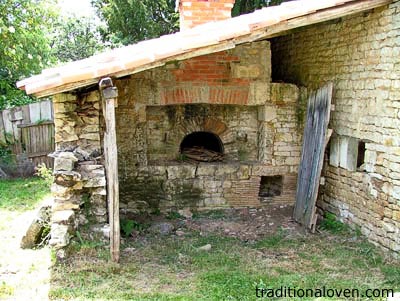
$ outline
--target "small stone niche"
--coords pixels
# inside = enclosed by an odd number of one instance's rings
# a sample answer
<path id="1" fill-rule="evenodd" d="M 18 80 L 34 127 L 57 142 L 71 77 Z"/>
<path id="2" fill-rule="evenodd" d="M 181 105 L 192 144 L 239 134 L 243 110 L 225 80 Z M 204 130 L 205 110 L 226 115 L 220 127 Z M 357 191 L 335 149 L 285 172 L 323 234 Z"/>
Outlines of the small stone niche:
<path id="1" fill-rule="evenodd" d="M 282 195 L 283 183 L 283 178 L 280 174 L 276 176 L 262 176 L 261 179 L 260 186 L 259 197 L 264 198 L 271 198 Z"/>
<path id="2" fill-rule="evenodd" d="M 361 168 L 365 161 L 365 156 L 366 146 L 364 141 L 359 141 L 358 146 L 357 163 L 357 168 Z"/>

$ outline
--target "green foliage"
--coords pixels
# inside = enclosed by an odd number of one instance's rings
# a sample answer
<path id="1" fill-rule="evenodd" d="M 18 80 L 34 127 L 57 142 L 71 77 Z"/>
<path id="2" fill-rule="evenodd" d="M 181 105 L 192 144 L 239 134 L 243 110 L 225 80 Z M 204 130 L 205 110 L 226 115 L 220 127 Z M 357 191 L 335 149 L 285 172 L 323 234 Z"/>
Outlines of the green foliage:
<path id="1" fill-rule="evenodd" d="M 131 236 L 134 230 L 141 231 L 145 230 L 144 229 L 144 226 L 141 224 L 133 220 L 127 219 L 121 219 L 120 223 L 122 234 L 126 237 L 127 237 Z"/>
<path id="2" fill-rule="evenodd" d="M 98 27 L 92 20 L 84 18 L 79 18 L 75 16 L 69 16 L 67 17 L 60 17 L 54 27 L 54 30 L 51 37 L 51 54 L 61 62 L 66 62 L 78 60 L 86 58 L 104 49 L 104 45 L 101 40 L 100 32 Z"/>
<path id="3" fill-rule="evenodd" d="M 54 181 L 54 178 L 52 169 L 48 168 L 43 162 L 43 164 L 39 164 L 37 168 L 36 166 L 36 175 L 43 179 L 48 186 L 49 188 Z"/>
<path id="4" fill-rule="evenodd" d="M 48 41 L 48 33 L 54 20 L 54 14 L 52 8 L 53 1 L 35 0 L 2 0 L 0 6 L 0 109 L 28 103 L 34 100 L 26 95 L 23 91 L 18 90 L 15 86 L 16 81 L 23 77 L 29 76 L 40 71 L 44 67 L 49 65 L 51 61 L 50 47 Z"/>
<path id="5" fill-rule="evenodd" d="M 187 160 L 187 156 L 185 154 L 181 154 L 181 153 L 177 155 L 176 160 L 180 162 L 183 162 Z"/>
<path id="6" fill-rule="evenodd" d="M 170 211 L 166 216 L 167 219 L 171 220 L 178 219 L 182 218 L 182 217 L 178 212 L 174 211 Z"/>
<path id="7" fill-rule="evenodd" d="M 46 182 L 39 178 L 30 178 L 26 179 L 0 180 L 0 209 L 21 211 L 34 209 L 36 205 L 40 203 L 44 198 L 50 195 L 50 191 Z"/>
<path id="8" fill-rule="evenodd" d="M 340 233 L 347 232 L 349 229 L 348 225 L 343 224 L 342 222 L 338 221 L 335 215 L 329 212 L 326 212 L 322 221 L 320 225 L 320 229 L 329 231 L 333 233 Z"/>
<path id="9" fill-rule="evenodd" d="M 153 0 L 92 0 L 92 4 L 96 7 L 99 17 L 107 24 L 108 28 L 102 30 L 103 40 L 109 40 L 115 45 L 121 44 L 126 45 L 172 33 L 178 31 L 178 13 L 175 12 L 175 0 L 161 0 L 157 1 Z"/>
<path id="10" fill-rule="evenodd" d="M 238 16 L 240 15 L 249 13 L 266 6 L 278 5 L 282 3 L 282 2 L 286 2 L 289 0 L 240 0 L 236 0 L 235 4 L 232 10 L 232 16 Z"/>
<path id="11" fill-rule="evenodd" d="M 12 153 L 11 147 L 10 144 L 1 143 L 0 141 L 0 166 L 3 165 L 9 165 L 14 163 L 14 156 Z"/>
<path id="12" fill-rule="evenodd" d="M 161 210 L 158 208 L 154 208 L 150 213 L 151 215 L 160 216 L 161 214 Z"/>

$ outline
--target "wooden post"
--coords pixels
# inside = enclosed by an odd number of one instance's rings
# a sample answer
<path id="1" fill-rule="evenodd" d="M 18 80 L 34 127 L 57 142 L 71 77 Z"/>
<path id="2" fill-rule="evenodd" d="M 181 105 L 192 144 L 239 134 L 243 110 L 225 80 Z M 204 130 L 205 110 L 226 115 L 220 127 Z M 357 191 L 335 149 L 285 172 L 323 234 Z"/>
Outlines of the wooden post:
<path id="1" fill-rule="evenodd" d="M 109 214 L 110 234 L 110 252 L 112 261 L 117 262 L 119 261 L 120 253 L 120 231 L 119 208 L 119 192 L 118 169 L 118 160 L 116 135 L 115 109 L 117 102 L 118 90 L 114 87 L 110 78 L 104 78 L 100 80 L 99 85 L 102 98 L 103 109 L 106 126 L 104 138 L 104 145 L 105 165 L 107 181 L 107 197 Z"/>

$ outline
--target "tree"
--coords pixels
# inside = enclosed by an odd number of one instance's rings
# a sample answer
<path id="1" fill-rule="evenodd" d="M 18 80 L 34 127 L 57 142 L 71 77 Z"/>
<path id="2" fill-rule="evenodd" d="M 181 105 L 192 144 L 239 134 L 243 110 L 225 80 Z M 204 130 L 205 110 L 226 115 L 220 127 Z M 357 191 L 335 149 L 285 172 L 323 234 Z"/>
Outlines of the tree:
<path id="1" fill-rule="evenodd" d="M 92 0 L 92 5 L 94 5 L 100 18 L 107 24 L 108 28 L 102 32 L 103 38 L 110 41 L 114 44 L 121 44 L 126 45 L 138 42 L 144 40 L 175 32 L 179 29 L 178 22 L 179 16 L 175 9 L 175 0 Z"/>
<path id="2" fill-rule="evenodd" d="M 232 10 L 232 16 L 236 16 L 249 13 L 254 11 L 263 7 L 277 5 L 281 4 L 282 2 L 286 2 L 291 0 L 236 0 L 234 6 Z"/>
<path id="3" fill-rule="evenodd" d="M 1 0 L 0 5 L 0 109 L 27 103 L 33 100 L 26 96 L 24 92 L 19 90 L 15 86 L 15 82 L 22 77 L 26 77 L 38 72 L 44 67 L 51 63 L 51 55 L 48 40 L 48 34 L 50 26 L 54 20 L 54 14 L 51 8 L 52 1 L 34 0 Z"/>
<path id="4" fill-rule="evenodd" d="M 104 48 L 104 44 L 102 43 L 100 33 L 97 25 L 92 20 L 84 18 L 80 18 L 71 15 L 66 17 L 60 16 L 52 34 L 51 49 L 52 49 L 51 54 L 60 62 L 65 62 L 79 60 L 91 56 Z"/>

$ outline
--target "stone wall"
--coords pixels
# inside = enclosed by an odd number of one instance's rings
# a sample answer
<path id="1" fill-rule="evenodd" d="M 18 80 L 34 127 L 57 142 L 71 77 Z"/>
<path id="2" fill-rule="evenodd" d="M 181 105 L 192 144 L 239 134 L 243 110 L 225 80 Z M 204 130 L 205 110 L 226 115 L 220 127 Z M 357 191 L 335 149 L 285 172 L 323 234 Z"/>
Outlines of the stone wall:
<path id="1" fill-rule="evenodd" d="M 116 112 L 121 214 L 127 215 L 156 210 L 168 210 L 186 207 L 194 208 L 255 207 L 272 202 L 293 203 L 300 155 L 303 111 L 302 90 L 291 84 L 271 84 L 270 52 L 269 43 L 264 41 L 243 45 L 231 50 L 178 62 L 173 62 L 165 66 L 146 71 L 115 81 L 119 94 Z M 51 244 L 59 249 L 67 245 L 70 237 L 79 226 L 91 223 L 93 231 L 100 230 L 107 221 L 106 186 L 102 147 L 102 137 L 104 130 L 100 98 L 98 91 L 82 92 L 74 94 L 60 94 L 54 97 L 56 136 L 55 171 L 56 179 L 52 189 L 55 198 Z M 197 131 L 213 132 L 222 142 L 226 157 L 223 162 L 192 165 L 179 160 L 179 146 L 184 136 Z"/>
<path id="2" fill-rule="evenodd" d="M 398 253 L 400 252 L 400 139 L 399 135 L 400 123 L 400 2 L 396 0 L 390 5 L 370 11 L 317 25 L 307 27 L 271 41 L 274 80 L 282 80 L 311 88 L 315 88 L 327 81 L 333 81 L 335 89 L 334 101 L 335 109 L 332 115 L 330 127 L 334 129 L 335 135 L 331 141 L 330 158 L 324 169 L 326 184 L 323 188 L 318 204 L 321 208 L 336 213 L 343 221 L 360 227 L 362 232 L 374 243 Z"/>
<path id="3" fill-rule="evenodd" d="M 266 97 L 265 105 L 253 106 L 197 104 L 158 106 L 146 106 L 146 120 L 143 124 L 131 123 L 129 128 L 118 128 L 118 137 L 125 137 L 142 126 L 141 136 L 135 136 L 136 141 L 119 139 L 119 149 L 131 155 L 119 160 L 120 178 L 120 201 L 123 214 L 136 214 L 144 211 L 176 209 L 187 207 L 199 209 L 229 207 L 254 207 L 273 202 L 293 204 L 296 187 L 297 172 L 300 156 L 302 127 L 299 121 L 302 117 L 303 111 L 299 109 L 302 97 L 299 89 L 295 85 L 281 84 L 272 84 L 270 95 Z M 214 133 L 219 136 L 224 145 L 226 157 L 222 163 L 203 163 L 196 165 L 180 162 L 179 155 L 179 146 L 185 135 L 197 131 L 205 131 Z M 282 192 L 272 197 L 259 197 L 262 177 L 282 176 Z M 119 115 L 117 119 L 128 120 L 133 116 Z M 137 156 L 133 155 L 145 149 L 147 153 Z"/>
<path id="4" fill-rule="evenodd" d="M 89 223 L 93 225 L 99 224 L 104 225 L 107 221 L 106 188 L 105 171 L 102 162 L 100 136 L 100 101 L 98 92 L 94 92 L 80 95 L 76 94 L 58 94 L 53 98 L 56 132 L 56 151 L 51 155 L 55 157 L 54 168 L 55 181 L 52 187 L 53 196 L 51 237 L 50 244 L 60 251 L 58 256 L 63 256 L 63 247 L 67 246 L 71 237 L 78 227 Z"/>

